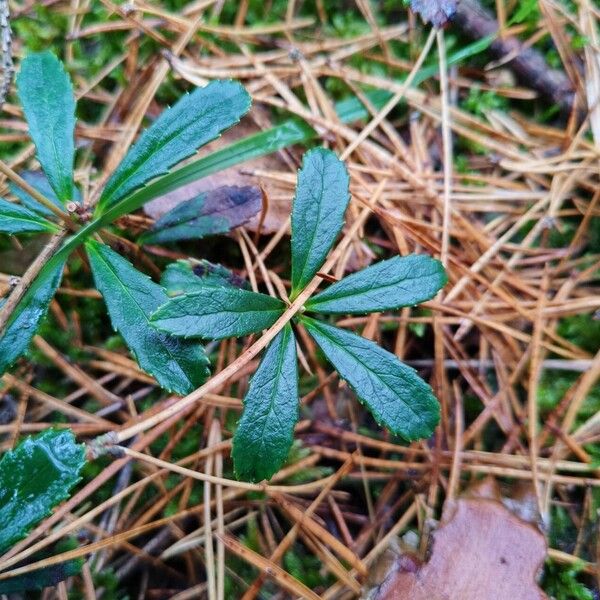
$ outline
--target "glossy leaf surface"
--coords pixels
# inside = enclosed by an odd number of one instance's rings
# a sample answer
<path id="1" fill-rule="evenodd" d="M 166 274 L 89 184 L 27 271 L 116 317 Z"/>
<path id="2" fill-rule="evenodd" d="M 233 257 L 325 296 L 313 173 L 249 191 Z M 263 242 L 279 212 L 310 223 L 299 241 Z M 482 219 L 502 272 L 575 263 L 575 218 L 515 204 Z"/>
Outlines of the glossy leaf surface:
<path id="1" fill-rule="evenodd" d="M 292 118 L 268 130 L 249 135 L 186 165 L 149 184 L 116 204 L 103 217 L 105 223 L 137 209 L 147 202 L 181 187 L 227 168 L 261 156 L 267 155 L 292 145 L 309 141 L 317 136 L 317 132 L 306 122 L 298 118 Z M 357 97 L 351 97 L 336 104 L 335 109 L 341 121 L 347 123 L 369 117 L 370 113 Z M 370 90 L 365 94 L 371 104 L 380 110 L 394 94 L 384 90 Z M 437 74 L 436 70 L 428 76 Z"/>
<path id="2" fill-rule="evenodd" d="M 249 288 L 247 281 L 221 265 L 215 264 L 205 260 L 191 260 L 181 259 L 168 265 L 161 278 L 161 285 L 166 289 L 168 296 L 174 296 L 191 293 L 202 290 L 208 286 Z"/>
<path id="3" fill-rule="evenodd" d="M 0 335 L 0 376 L 4 373 L 18 357 L 25 353 L 43 318 L 46 314 L 51 300 L 60 282 L 65 261 L 56 261 L 42 270 L 16 307 L 4 330 Z"/>
<path id="4" fill-rule="evenodd" d="M 0 462 L 0 553 L 4 552 L 21 539 L 58 504 L 69 496 L 70 489 L 80 480 L 80 472 L 85 463 L 84 445 L 76 443 L 73 433 L 67 429 L 58 430 L 50 429 L 36 436 L 26 438 L 15 449 L 4 454 Z"/>
<path id="5" fill-rule="evenodd" d="M 447 278 L 443 265 L 437 260 L 425 255 L 410 255 L 405 257 L 397 256 L 388 260 L 381 261 L 358 272 L 354 273 L 331 285 L 325 290 L 309 299 L 305 306 L 308 311 L 327 313 L 362 314 L 394 309 L 406 306 L 411 306 L 430 299 L 446 284 Z"/>
<path id="6" fill-rule="evenodd" d="M 284 302 L 271 296 L 237 288 L 208 286 L 193 293 L 174 297 L 152 315 L 151 322 L 159 329 L 174 335 L 186 337 L 198 337 L 206 339 L 219 339 L 236 336 L 241 336 L 260 331 L 269 327 L 283 314 L 285 307 Z"/>
<path id="7" fill-rule="evenodd" d="M 349 200 L 349 178 L 345 166 L 332 151 L 317 147 L 304 155 L 302 167 L 298 174 L 295 198 L 293 204 L 291 220 L 292 236 L 291 240 L 292 256 L 292 299 L 307 285 L 320 268 L 343 226 L 345 213 Z"/>
<path id="8" fill-rule="evenodd" d="M 58 231 L 58 227 L 40 215 L 32 211 L 27 208 L 0 198 L 0 233 L 13 234 L 32 232 L 54 232 Z"/>
<path id="9" fill-rule="evenodd" d="M 238 122 L 250 107 L 250 97 L 241 84 L 231 81 L 213 81 L 204 87 L 195 89 L 192 93 L 184 95 L 174 106 L 165 110 L 148 129 L 144 131 L 108 181 L 102 193 L 98 208 L 101 214 L 106 207 L 126 197 L 149 180 L 168 172 L 169 168 L 193 154 L 200 147 L 219 136 L 222 132 Z"/>
<path id="10" fill-rule="evenodd" d="M 269 478 L 280 469 L 287 457 L 292 444 L 294 428 L 298 418 L 299 408 L 296 345 L 291 325 L 287 324 L 269 345 L 257 370 L 251 380 L 248 392 L 244 400 L 244 411 L 233 439 L 232 454 L 235 472 L 238 479 L 249 481 L 259 481 Z"/>
<path id="11" fill-rule="evenodd" d="M 301 321 L 323 351 L 329 361 L 346 381 L 362 403 L 366 405 L 379 425 L 383 425 L 392 432 L 410 441 L 431 436 L 439 420 L 440 410 L 439 405 L 430 386 L 421 379 L 415 370 L 399 361 L 397 357 L 365 338 L 307 317 L 302 317 Z"/>
<path id="12" fill-rule="evenodd" d="M 145 244 L 170 242 L 189 239 L 200 239 L 207 236 L 226 233 L 247 222 L 260 211 L 262 202 L 260 188 L 253 186 L 224 186 L 211 191 L 203 193 L 178 205 L 163 216 L 156 222 L 152 230 L 142 236 L 140 241 Z"/>
<path id="13" fill-rule="evenodd" d="M 61 62 L 51 52 L 42 52 L 28 55 L 22 60 L 20 73 L 17 78 L 17 87 L 18 95 L 24 110 L 31 137 L 36 147 L 38 159 L 57 197 L 64 202 L 72 199 L 73 184 L 75 110 L 75 101 L 71 82 Z"/>
<path id="14" fill-rule="evenodd" d="M 88 241 L 86 246 L 96 286 L 103 296 L 114 328 L 119 332 L 134 355 L 141 368 L 153 376 L 164 389 L 183 395 L 189 393 L 202 384 L 208 375 L 208 360 L 201 346 L 196 343 L 176 338 L 154 328 L 150 323 L 150 315 L 160 306 L 167 302 L 168 297 L 163 288 L 138 271 L 125 259 L 105 245 L 96 242 Z"/>
<path id="15" fill-rule="evenodd" d="M 293 118 L 268 130 L 250 135 L 204 157 L 194 161 L 151 182 L 134 193 L 118 201 L 94 220 L 83 227 L 78 235 L 71 238 L 65 246 L 64 253 L 72 251 L 94 232 L 122 216 L 138 209 L 146 203 L 158 197 L 173 191 L 180 187 L 227 168 L 261 156 L 267 155 L 294 144 L 306 142 L 317 136 L 316 131 L 299 118 Z M 335 109 L 341 122 L 348 123 L 369 117 L 371 113 L 356 96 L 352 96 L 335 104 Z M 447 61 L 448 65 L 459 64 L 469 57 L 482 53 L 493 41 L 495 36 L 487 36 L 449 55 Z M 374 108 L 382 109 L 394 94 L 386 90 L 376 89 L 365 92 L 365 97 Z M 414 86 L 437 74 L 439 70 L 437 64 L 422 68 L 415 79 Z"/>

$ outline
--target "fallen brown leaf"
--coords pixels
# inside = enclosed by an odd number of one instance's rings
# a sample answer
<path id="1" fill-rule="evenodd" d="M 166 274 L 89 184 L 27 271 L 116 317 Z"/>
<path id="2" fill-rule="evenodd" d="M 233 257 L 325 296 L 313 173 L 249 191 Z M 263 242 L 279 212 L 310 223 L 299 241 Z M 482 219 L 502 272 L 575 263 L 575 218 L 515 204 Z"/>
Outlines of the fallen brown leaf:
<path id="1" fill-rule="evenodd" d="M 447 506 L 441 523 L 434 536 L 431 558 L 425 563 L 409 554 L 397 555 L 394 561 L 387 563 L 387 571 L 367 596 L 371 600 L 541 600 L 547 598 L 535 581 L 546 555 L 546 541 L 538 528 L 513 514 L 496 496 L 496 491 L 488 488 L 460 499 Z"/>

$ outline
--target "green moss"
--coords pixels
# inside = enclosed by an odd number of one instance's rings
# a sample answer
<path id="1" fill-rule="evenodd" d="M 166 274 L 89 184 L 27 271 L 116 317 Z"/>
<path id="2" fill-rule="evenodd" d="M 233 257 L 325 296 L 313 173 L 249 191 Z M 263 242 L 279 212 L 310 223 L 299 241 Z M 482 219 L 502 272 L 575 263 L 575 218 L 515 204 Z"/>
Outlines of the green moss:
<path id="1" fill-rule="evenodd" d="M 469 89 L 468 95 L 461 103 L 461 107 L 471 113 L 477 116 L 483 116 L 487 112 L 494 110 L 506 111 L 508 107 L 508 100 L 504 97 L 492 91 L 483 91 L 479 86 L 475 85 Z"/>
<path id="2" fill-rule="evenodd" d="M 283 562 L 284 569 L 312 590 L 316 590 L 325 588 L 333 583 L 334 579 L 323 567 L 319 558 L 297 546 L 290 550 L 284 555 Z"/>
<path id="3" fill-rule="evenodd" d="M 563 318 L 559 323 L 558 328 L 558 334 L 565 338 L 572 343 L 592 354 L 596 353 L 600 345 L 600 319 L 595 318 L 592 313 L 575 315 Z"/>
<path id="4" fill-rule="evenodd" d="M 561 565 L 551 560 L 546 563 L 542 585 L 543 589 L 555 600 L 595 600 L 595 597 L 591 589 L 587 587 L 580 581 L 581 571 L 581 566 L 576 565 L 572 566 Z"/>

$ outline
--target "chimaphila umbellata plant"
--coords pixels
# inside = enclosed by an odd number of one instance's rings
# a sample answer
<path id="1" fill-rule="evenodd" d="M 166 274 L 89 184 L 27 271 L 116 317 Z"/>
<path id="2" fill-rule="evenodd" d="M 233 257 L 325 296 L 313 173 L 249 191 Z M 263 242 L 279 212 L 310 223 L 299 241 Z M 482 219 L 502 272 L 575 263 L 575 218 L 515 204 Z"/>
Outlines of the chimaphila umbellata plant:
<path id="1" fill-rule="evenodd" d="M 24 173 L 22 178 L 11 173 L 13 181 L 10 187 L 18 202 L 0 199 L 0 235 L 51 234 L 46 260 L 21 297 L 0 299 L 0 311 L 4 325 L 0 327 L 0 377 L 27 350 L 60 283 L 68 257 L 83 245 L 97 287 L 103 296 L 112 322 L 143 369 L 155 377 L 161 387 L 182 394 L 191 392 L 208 377 L 208 360 L 200 343 L 178 339 L 149 325 L 150 314 L 167 300 L 167 292 L 110 247 L 91 237 L 98 233 L 100 240 L 112 233 L 107 229 L 116 219 L 141 207 L 145 202 L 209 173 L 227 160 L 227 152 L 197 160 L 171 173 L 167 171 L 237 122 L 250 108 L 250 96 L 237 81 L 215 81 L 184 96 L 172 107 L 164 111 L 138 139 L 101 190 L 96 206 L 84 199 L 74 182 L 75 142 L 75 100 L 71 82 L 61 62 L 48 51 L 25 57 L 17 79 L 17 90 L 42 172 Z M 24 440 L 0 458 L 0 555 L 21 539 L 60 502 L 66 498 L 80 479 L 86 460 L 86 450 L 69 430 L 50 429 Z M 35 573 L 0 581 L 0 594 L 53 585 L 82 569 L 78 558 L 54 567 L 38 569 Z M 207 230 L 223 232 L 231 223 L 221 218 L 214 228 L 190 219 L 184 231 L 158 231 L 172 239 L 206 234 Z M 195 198 L 192 207 L 199 208 L 207 198 Z"/>
<path id="2" fill-rule="evenodd" d="M 112 322 L 143 369 L 152 374 L 163 388 L 183 394 L 194 390 L 208 376 L 207 359 L 202 346 L 194 340 L 181 339 L 180 332 L 159 331 L 150 320 L 152 314 L 167 302 L 169 294 L 102 241 L 114 220 L 141 207 L 147 201 L 248 156 L 275 151 L 282 135 L 266 146 L 264 133 L 237 142 L 238 152 L 229 147 L 172 172 L 168 170 L 237 122 L 250 106 L 250 98 L 241 85 L 231 81 L 216 81 L 183 97 L 144 131 L 100 192 L 97 205 L 83 199 L 74 181 L 75 100 L 71 83 L 61 63 L 48 52 L 25 57 L 16 85 L 43 174 L 31 174 L 27 179 L 30 189 L 10 186 L 19 203 L 0 200 L 0 233 L 11 235 L 43 233 L 55 235 L 59 243 L 21 298 L 14 304 L 0 299 L 0 309 L 11 307 L 0 333 L 0 376 L 26 351 L 59 285 L 68 256 L 83 245 L 97 286 L 104 297 Z M 410 439 L 429 435 L 438 419 L 438 407 L 429 387 L 395 357 L 365 339 L 302 315 L 294 320 L 309 329 L 329 359 L 383 425 Z M 80 479 L 86 453 L 70 431 L 51 429 L 25 440 L 0 460 L 0 554 L 19 540 L 60 502 Z M 298 380 L 293 329 L 288 323 L 268 347 L 245 400 L 245 411 L 235 436 L 233 453 L 238 477 L 250 479 L 270 478 L 287 456 L 298 414 Z M 333 154 L 318 149 L 308 155 L 300 179 L 292 217 L 293 237 L 292 299 L 298 296 L 318 270 L 340 230 L 349 198 L 347 172 Z M 439 263 L 423 256 L 387 260 L 336 283 L 305 303 L 305 313 L 347 313 L 389 309 L 418 302 L 433 296 L 446 279 Z M 218 270 L 200 281 L 199 293 L 179 297 L 183 301 L 201 301 L 207 290 L 215 318 L 212 331 L 199 331 L 193 336 L 213 338 L 250 333 L 270 326 L 287 307 L 283 301 L 235 287 L 231 275 Z M 43 569 L 36 572 L 36 583 L 48 585 L 81 568 L 77 561 L 69 561 L 61 573 Z M 173 239 L 181 235 L 167 218 L 159 235 Z M 195 235 L 195 219 L 187 219 L 184 235 Z M 286 139 L 301 141 L 296 135 L 313 135 L 295 127 Z M 196 198 L 191 208 L 206 206 L 206 199 Z"/>
<path id="3" fill-rule="evenodd" d="M 186 395 L 203 383 L 209 374 L 207 357 L 201 345 L 162 333 L 149 324 L 149 316 L 169 298 L 163 289 L 107 245 L 91 238 L 98 233 L 103 236 L 108 226 L 120 217 L 139 208 L 150 199 L 186 183 L 194 169 L 193 164 L 169 174 L 169 169 L 195 153 L 197 149 L 216 138 L 225 130 L 236 124 L 251 106 L 250 97 L 241 84 L 233 81 L 214 81 L 185 95 L 175 104 L 166 110 L 143 132 L 103 187 L 95 207 L 83 202 L 74 181 L 75 144 L 74 139 L 76 105 L 71 82 L 61 63 L 50 51 L 28 55 L 22 62 L 17 81 L 17 90 L 36 150 L 36 155 L 45 176 L 30 178 L 30 184 L 37 193 L 33 196 L 16 187 L 11 188 L 21 204 L 0 200 L 0 232 L 12 235 L 26 233 L 50 233 L 64 237 L 62 244 L 45 264 L 20 301 L 12 308 L 5 327 L 0 330 L 0 376 L 4 373 L 27 349 L 60 283 L 67 258 L 80 246 L 84 246 L 96 286 L 103 296 L 114 327 L 121 335 L 142 369 L 151 374 L 164 389 Z M 6 301 L 0 301 L 0 311 Z"/>
<path id="4" fill-rule="evenodd" d="M 439 405 L 429 385 L 410 367 L 404 364 L 394 355 L 371 341 L 308 315 L 365 314 L 411 306 L 432 298 L 447 282 L 446 272 L 440 262 L 425 255 L 410 255 L 381 261 L 328 286 L 325 290 L 310 298 L 292 322 L 306 328 L 331 363 L 380 425 L 408 440 L 430 437 L 439 419 Z M 271 478 L 287 458 L 299 412 L 298 374 L 295 338 L 292 325 L 288 322 L 268 346 L 246 394 L 243 414 L 234 436 L 232 453 L 236 475 L 241 479 L 256 481 Z M 344 224 L 344 215 L 350 199 L 348 174 L 344 165 L 333 152 L 320 148 L 305 153 L 302 168 L 299 172 L 291 220 L 292 238 L 291 301 L 298 297 L 319 271 Z M 152 315 L 151 322 L 161 331 L 184 338 L 218 339 L 255 333 L 272 326 L 285 312 L 287 303 L 278 298 L 228 285 L 222 281 L 215 283 L 207 282 L 194 292 L 174 297 Z"/>

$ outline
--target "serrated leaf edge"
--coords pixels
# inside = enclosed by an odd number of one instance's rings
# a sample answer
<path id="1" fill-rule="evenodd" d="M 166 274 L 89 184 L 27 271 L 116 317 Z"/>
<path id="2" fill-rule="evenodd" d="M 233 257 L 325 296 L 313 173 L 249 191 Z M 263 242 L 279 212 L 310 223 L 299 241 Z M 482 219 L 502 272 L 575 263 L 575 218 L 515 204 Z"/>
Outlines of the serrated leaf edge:
<path id="1" fill-rule="evenodd" d="M 159 382 L 153 374 L 142 368 L 136 350 L 130 347 L 129 346 L 124 338 L 123 338 L 129 350 L 133 355 L 139 367 L 146 373 L 155 379 L 160 387 L 171 393 L 179 394 L 179 392 Z M 204 352 L 203 354 L 202 361 L 204 365 L 198 365 L 199 368 L 204 368 L 203 377 L 206 379 L 210 374 L 210 361 Z M 93 249 L 113 273 L 116 279 L 120 281 L 120 279 L 109 264 L 101 257 L 95 248 Z M 114 331 L 122 335 L 118 328 L 113 324 L 113 320 L 107 305 L 107 310 L 111 321 L 111 325 Z M 195 387 L 194 383 L 187 379 L 189 392 L 196 388 Z M 88 240 L 85 244 L 86 248 L 88 251 L 93 244 L 91 240 Z M 145 315 L 145 312 L 129 294 L 133 301 L 138 307 L 140 311 Z M 145 274 L 140 273 L 152 283 L 159 286 Z M 147 316 L 148 327 L 155 329 Z M 127 290 L 126 286 L 122 284 L 122 287 Z M 164 290 L 166 295 L 166 290 L 160 286 Z"/>

